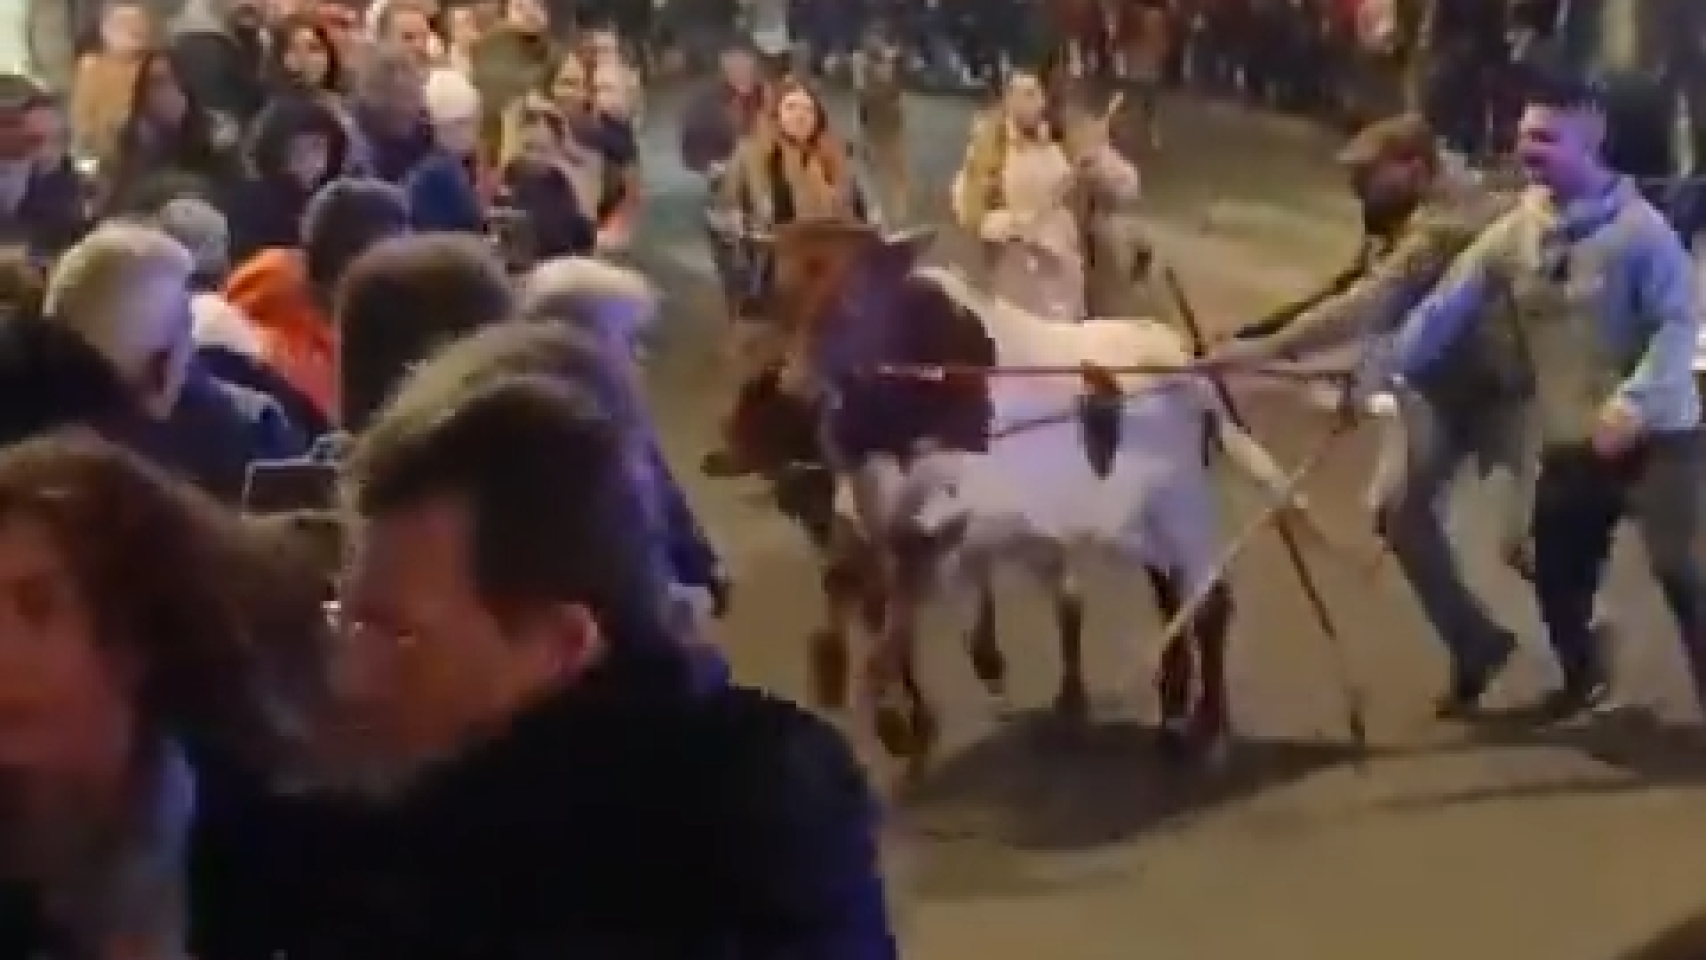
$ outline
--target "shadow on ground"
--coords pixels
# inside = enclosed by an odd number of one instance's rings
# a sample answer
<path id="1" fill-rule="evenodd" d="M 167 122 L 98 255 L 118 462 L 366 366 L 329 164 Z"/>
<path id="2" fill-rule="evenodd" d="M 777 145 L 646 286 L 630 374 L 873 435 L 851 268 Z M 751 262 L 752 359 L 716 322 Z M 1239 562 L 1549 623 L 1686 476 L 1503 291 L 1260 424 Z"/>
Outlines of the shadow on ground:
<path id="1" fill-rule="evenodd" d="M 942 841 L 979 840 L 1037 852 L 1066 852 L 1117 843 L 1144 834 L 1179 827 L 1195 814 L 1237 802 L 1354 759 L 1356 752 L 1348 743 L 1252 738 L 1239 740 L 1227 761 L 1213 770 L 1191 768 L 1162 760 L 1155 752 L 1156 728 L 1136 721 L 1116 721 L 1079 729 L 1065 729 L 1044 710 L 1017 715 L 988 737 L 946 761 L 902 793 L 899 806 L 910 828 L 924 838 Z"/>
<path id="2" fill-rule="evenodd" d="M 1706 738 L 1698 725 L 1669 722 L 1645 708 L 1627 706 L 1561 727 L 1540 723 L 1531 711 L 1523 709 L 1495 713 L 1474 726 L 1465 740 L 1425 752 L 1549 748 L 1570 751 L 1597 762 L 1614 776 L 1580 776 L 1552 781 L 1497 784 L 1450 792 L 1395 798 L 1382 805 L 1393 812 L 1430 811 L 1512 799 L 1604 795 L 1706 785 Z"/>
<path id="3" fill-rule="evenodd" d="M 1197 817 L 1346 764 L 1366 763 L 1372 776 L 1381 762 L 1460 752 L 1511 749 L 1562 749 L 1593 759 L 1621 776 L 1580 777 L 1543 783 L 1501 784 L 1448 793 L 1396 798 L 1381 805 L 1392 812 L 1428 810 L 1530 796 L 1591 795 L 1706 784 L 1706 740 L 1697 727 L 1672 723 L 1640 708 L 1626 708 L 1568 725 L 1544 725 L 1525 712 L 1501 712 L 1469 727 L 1461 740 L 1377 751 L 1366 756 L 1348 742 L 1253 737 L 1238 740 L 1228 761 L 1212 770 L 1186 767 L 1160 759 L 1155 750 L 1155 727 L 1133 721 L 1118 721 L 1077 729 L 1064 728 L 1043 710 L 1018 715 L 982 741 L 949 759 L 900 794 L 899 808 L 908 830 L 924 840 L 945 844 L 999 845 L 1017 853 L 1066 853 L 1121 843 L 1146 835 L 1183 828 Z"/>

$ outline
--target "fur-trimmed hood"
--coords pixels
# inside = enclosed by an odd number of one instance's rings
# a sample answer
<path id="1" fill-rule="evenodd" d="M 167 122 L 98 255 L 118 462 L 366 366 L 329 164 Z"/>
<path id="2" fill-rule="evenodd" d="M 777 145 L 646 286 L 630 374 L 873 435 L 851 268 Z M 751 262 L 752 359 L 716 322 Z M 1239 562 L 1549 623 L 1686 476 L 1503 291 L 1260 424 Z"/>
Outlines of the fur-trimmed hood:
<path id="1" fill-rule="evenodd" d="M 546 260 L 534 268 L 522 285 L 521 305 L 524 316 L 568 323 L 602 336 L 616 336 L 638 341 L 645 339 L 655 327 L 661 304 L 659 289 L 639 272 L 600 259 L 570 256 Z"/>
<path id="2" fill-rule="evenodd" d="M 263 358 L 264 346 L 261 336 L 248 316 L 224 297 L 216 293 L 200 293 L 193 297 L 191 305 L 194 339 L 198 347 L 223 349 L 248 358 L 259 359 Z"/>

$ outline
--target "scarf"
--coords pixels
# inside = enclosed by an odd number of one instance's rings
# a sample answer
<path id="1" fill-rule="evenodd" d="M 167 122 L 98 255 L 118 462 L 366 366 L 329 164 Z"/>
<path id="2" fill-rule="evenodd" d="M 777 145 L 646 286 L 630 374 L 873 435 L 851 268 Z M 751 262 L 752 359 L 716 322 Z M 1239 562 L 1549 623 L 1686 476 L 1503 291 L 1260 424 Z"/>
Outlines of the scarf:
<path id="1" fill-rule="evenodd" d="M 1538 264 L 1543 275 L 1552 280 L 1563 281 L 1568 279 L 1570 254 L 1577 244 L 1591 236 L 1610 223 L 1633 194 L 1634 187 L 1626 177 L 1615 177 L 1600 191 L 1568 202 L 1559 207 L 1549 191 L 1537 191 L 1531 194 L 1531 205 L 1540 216 L 1539 249 Z"/>

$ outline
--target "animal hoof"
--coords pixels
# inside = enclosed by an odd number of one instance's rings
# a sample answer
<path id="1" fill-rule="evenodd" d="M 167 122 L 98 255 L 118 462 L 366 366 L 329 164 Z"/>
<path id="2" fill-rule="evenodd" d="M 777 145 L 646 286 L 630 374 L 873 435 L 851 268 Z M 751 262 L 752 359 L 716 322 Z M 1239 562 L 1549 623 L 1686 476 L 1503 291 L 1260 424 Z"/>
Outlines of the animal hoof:
<path id="1" fill-rule="evenodd" d="M 1182 765 L 1190 760 L 1192 752 L 1190 730 L 1187 722 L 1179 719 L 1164 719 L 1156 733 L 1155 749 L 1160 758 L 1168 763 Z"/>
<path id="2" fill-rule="evenodd" d="M 1231 744 L 1229 736 L 1221 734 L 1200 742 L 1197 749 L 1197 764 L 1204 772 L 1215 773 L 1224 770 L 1230 762 Z"/>
<path id="3" fill-rule="evenodd" d="M 838 711 L 846 707 L 849 669 L 848 655 L 844 639 L 824 630 L 812 636 L 809 654 L 810 689 L 813 702 L 820 709 Z"/>
<path id="4" fill-rule="evenodd" d="M 875 732 L 886 753 L 893 759 L 908 759 L 913 753 L 913 741 L 914 735 L 911 722 L 904 709 L 898 706 L 883 706 L 877 708 L 874 715 Z"/>
<path id="5" fill-rule="evenodd" d="M 1090 704 L 1087 691 L 1083 683 L 1069 681 L 1061 687 L 1053 703 L 1053 712 L 1058 720 L 1074 724 L 1086 723 L 1090 716 Z"/>
<path id="6" fill-rule="evenodd" d="M 992 696 L 1005 696 L 1005 680 L 1007 673 L 1007 666 L 1004 655 L 992 644 L 973 639 L 970 644 L 970 655 L 974 674 Z"/>
<path id="7" fill-rule="evenodd" d="M 877 708 L 874 718 L 876 734 L 886 753 L 893 759 L 905 762 L 909 770 L 917 772 L 933 753 L 939 734 L 939 727 L 932 712 L 919 706 L 885 705 Z"/>

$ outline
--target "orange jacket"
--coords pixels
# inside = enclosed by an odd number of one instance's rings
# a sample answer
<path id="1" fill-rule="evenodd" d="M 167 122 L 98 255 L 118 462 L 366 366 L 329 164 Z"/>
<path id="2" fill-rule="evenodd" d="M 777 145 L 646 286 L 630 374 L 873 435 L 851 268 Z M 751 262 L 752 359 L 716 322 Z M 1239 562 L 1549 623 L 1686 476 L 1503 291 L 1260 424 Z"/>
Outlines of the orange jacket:
<path id="1" fill-rule="evenodd" d="M 320 409 L 327 419 L 335 422 L 337 411 L 337 340 L 331 319 L 313 295 L 300 251 L 288 248 L 269 248 L 258 253 L 237 268 L 227 281 L 223 294 L 227 301 L 245 313 L 261 338 L 264 360 Z"/>

